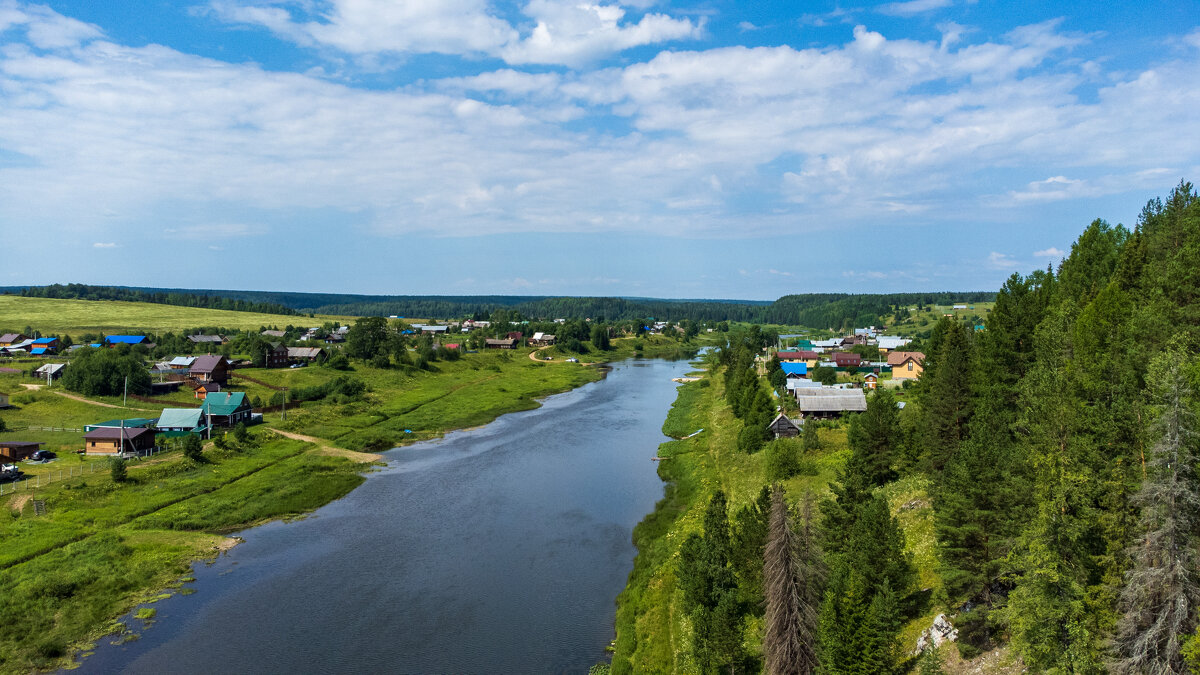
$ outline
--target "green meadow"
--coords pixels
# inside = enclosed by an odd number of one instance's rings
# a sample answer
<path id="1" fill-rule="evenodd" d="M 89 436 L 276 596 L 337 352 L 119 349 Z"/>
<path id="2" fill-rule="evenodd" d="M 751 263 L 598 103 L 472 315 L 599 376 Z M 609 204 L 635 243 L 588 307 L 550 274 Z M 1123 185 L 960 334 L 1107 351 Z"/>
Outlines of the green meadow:
<path id="1" fill-rule="evenodd" d="M 46 334 L 70 334 L 74 337 L 85 333 L 172 332 L 203 326 L 253 330 L 263 326 L 320 325 L 326 321 L 352 323 L 353 317 L 318 316 L 314 317 L 268 314 L 132 302 L 36 298 L 0 295 L 0 331 L 23 331 L 27 326 Z"/>
<path id="2" fill-rule="evenodd" d="M 229 540 L 219 535 L 274 518 L 299 515 L 344 495 L 362 482 L 362 465 L 321 451 L 312 444 L 284 439 L 265 432 L 248 445 L 222 450 L 208 447 L 200 464 L 173 452 L 153 459 L 129 462 L 128 480 L 117 484 L 106 469 L 4 497 L 7 506 L 0 513 L 0 617 L 0 672 L 29 672 L 68 665 L 70 656 L 105 634 L 129 630 L 112 621 L 138 604 L 157 597 L 161 589 L 179 585 L 194 559 L 215 555 Z M 29 497 L 45 501 L 46 514 L 34 516 Z"/>

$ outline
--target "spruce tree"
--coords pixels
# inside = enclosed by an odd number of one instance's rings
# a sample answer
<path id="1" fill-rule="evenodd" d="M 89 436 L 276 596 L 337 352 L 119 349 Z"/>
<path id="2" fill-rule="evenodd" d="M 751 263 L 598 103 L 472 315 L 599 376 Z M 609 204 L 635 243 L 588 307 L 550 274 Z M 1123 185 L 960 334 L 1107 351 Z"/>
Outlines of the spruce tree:
<path id="1" fill-rule="evenodd" d="M 868 399 L 866 412 L 851 419 L 848 440 L 856 465 L 861 466 L 867 483 L 873 486 L 881 486 L 896 478 L 896 473 L 893 467 L 897 458 L 900 435 L 898 411 L 893 395 L 886 389 L 879 389 Z"/>
<path id="2" fill-rule="evenodd" d="M 782 488 L 777 485 L 771 492 L 770 531 L 764 554 L 763 574 L 766 605 L 766 622 L 763 648 L 767 673 L 774 675 L 806 675 L 815 672 L 817 665 L 816 642 L 818 607 L 810 603 L 812 595 L 807 587 L 817 581 L 811 577 L 811 566 L 805 564 L 801 550 L 801 540 L 793 531 Z"/>
<path id="3" fill-rule="evenodd" d="M 966 438 L 972 405 L 972 337 L 966 324 L 944 318 L 941 323 L 942 336 L 937 345 L 936 367 L 923 373 L 925 393 L 922 403 L 927 419 L 926 425 L 927 467 L 933 472 L 939 472 Z"/>
<path id="4" fill-rule="evenodd" d="M 1181 649 L 1181 638 L 1195 629 L 1195 616 L 1200 594 L 1197 582 L 1196 530 L 1200 522 L 1200 486 L 1195 472 L 1197 432 L 1196 417 L 1190 406 L 1191 391 L 1181 365 L 1185 355 L 1180 352 L 1169 352 L 1156 360 L 1152 378 L 1163 410 L 1155 428 L 1157 439 L 1151 451 L 1144 484 L 1132 501 L 1141 508 L 1140 535 L 1130 548 L 1129 554 L 1134 563 L 1120 597 L 1121 614 L 1114 643 L 1117 658 L 1112 664 L 1113 673 L 1162 675 L 1183 672 L 1185 667 Z"/>

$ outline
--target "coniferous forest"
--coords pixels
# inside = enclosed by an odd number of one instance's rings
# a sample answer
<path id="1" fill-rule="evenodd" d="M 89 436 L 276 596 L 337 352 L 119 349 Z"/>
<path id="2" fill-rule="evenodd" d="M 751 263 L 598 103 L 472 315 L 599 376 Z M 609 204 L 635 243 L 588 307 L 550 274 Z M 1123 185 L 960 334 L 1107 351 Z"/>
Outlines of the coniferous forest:
<path id="1" fill-rule="evenodd" d="M 1200 200 L 1190 183 L 1182 183 L 1165 198 L 1149 201 L 1132 229 L 1098 220 L 1085 229 L 1059 267 L 1012 275 L 1000 289 L 982 330 L 944 316 L 926 343 L 926 370 L 900 411 L 886 390 L 868 396 L 868 409 L 848 421 L 849 458 L 823 500 L 792 494 L 784 505 L 778 486 L 726 521 L 724 494 L 716 494 L 705 517 L 703 536 L 695 535 L 682 549 L 681 584 L 696 630 L 696 659 L 707 670 L 726 672 L 751 663 L 722 625 L 723 618 L 738 617 L 736 600 L 751 595 L 744 612 L 765 611 L 761 665 L 769 673 L 861 673 L 938 672 L 897 638 L 904 623 L 942 607 L 958 628 L 957 650 L 968 658 L 1004 645 L 1033 673 L 1200 673 L 1198 534 L 1200 530 L 1200 482 L 1195 474 L 1200 428 Z M 917 473 L 929 479 L 942 588 L 931 594 L 919 588 L 913 562 L 880 488 Z M 759 424 L 769 411 L 746 372 L 761 343 L 752 332 L 727 342 L 720 354 L 735 415 Z M 761 576 L 745 572 L 746 559 L 758 553 L 766 560 Z"/>

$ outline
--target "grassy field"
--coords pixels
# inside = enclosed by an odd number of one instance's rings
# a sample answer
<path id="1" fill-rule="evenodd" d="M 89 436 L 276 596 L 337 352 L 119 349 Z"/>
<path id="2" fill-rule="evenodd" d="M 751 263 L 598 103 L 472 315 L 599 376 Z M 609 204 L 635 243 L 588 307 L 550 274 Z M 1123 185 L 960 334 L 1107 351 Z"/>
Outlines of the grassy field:
<path id="1" fill-rule="evenodd" d="M 332 320 L 351 324 L 355 318 L 326 316 L 308 317 L 219 310 L 148 303 L 37 298 L 0 295 L 0 332 L 23 331 L 28 325 L 44 334 L 123 333 L 180 331 L 189 328 L 205 326 L 251 330 L 264 326 L 306 325 L 317 326 Z"/>
<path id="2" fill-rule="evenodd" d="M 659 446 L 659 475 L 667 482 L 664 499 L 633 531 L 638 554 L 626 587 L 618 599 L 617 636 L 612 664 L 612 673 L 695 672 L 691 655 L 691 626 L 681 606 L 682 598 L 676 576 L 680 546 L 691 533 L 701 533 L 703 513 L 711 496 L 718 488 L 727 492 L 729 516 L 755 499 L 766 482 L 767 447 L 752 456 L 736 451 L 736 436 L 741 427 L 724 400 L 721 377 L 683 385 L 662 430 L 669 436 L 680 437 L 702 428 L 706 430 L 693 438 L 667 442 Z M 924 484 L 914 480 L 893 484 L 886 495 L 908 538 L 908 549 L 918 564 L 923 587 L 940 586 L 933 547 L 932 512 Z M 844 428 L 820 428 L 822 450 L 804 459 L 809 470 L 782 483 L 793 502 L 809 491 L 818 497 L 828 493 L 828 485 L 849 455 Z M 746 629 L 745 644 L 752 652 L 761 649 L 762 621 L 751 620 Z M 907 645 L 930 621 L 922 617 L 907 625 L 902 637 Z"/>
<path id="3" fill-rule="evenodd" d="M 982 323 L 996 303 L 989 301 L 969 304 L 968 309 L 955 310 L 950 306 L 931 306 L 922 311 L 904 309 L 887 323 L 888 334 L 912 336 L 923 334 L 927 334 L 943 315 L 949 314 L 960 320 L 970 319 L 977 323 Z"/>
<path id="4" fill-rule="evenodd" d="M 0 584 L 0 672 L 26 672 L 64 666 L 72 654 L 104 634 L 126 630 L 112 620 L 178 582 L 189 571 L 192 560 L 214 554 L 229 541 L 220 535 L 268 519 L 303 513 L 346 494 L 363 481 L 361 464 L 323 453 L 312 444 L 278 438 L 268 432 L 251 445 L 229 450 L 207 449 L 203 463 L 195 463 L 176 452 L 130 464 L 126 483 L 114 483 L 108 471 L 98 471 L 5 498 L 0 516 Z M 35 517 L 28 498 L 44 500 L 47 513 Z"/>

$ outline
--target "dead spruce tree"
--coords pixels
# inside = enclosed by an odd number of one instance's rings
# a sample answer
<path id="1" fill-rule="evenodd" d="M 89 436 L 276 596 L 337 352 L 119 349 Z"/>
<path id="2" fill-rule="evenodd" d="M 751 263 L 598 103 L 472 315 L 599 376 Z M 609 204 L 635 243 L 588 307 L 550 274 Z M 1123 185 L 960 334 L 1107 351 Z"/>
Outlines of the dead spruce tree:
<path id="1" fill-rule="evenodd" d="M 1163 409 L 1154 431 L 1157 438 L 1146 464 L 1146 479 L 1132 501 L 1140 510 L 1139 536 L 1129 550 L 1132 566 L 1120 598 L 1121 614 L 1113 644 L 1117 659 L 1111 664 L 1113 673 L 1159 675 L 1187 672 L 1180 655 L 1181 637 L 1194 631 L 1198 595 L 1196 579 L 1195 530 L 1200 521 L 1200 488 L 1194 468 L 1197 433 L 1195 416 L 1189 406 L 1190 389 L 1183 366 L 1186 357 L 1180 352 L 1169 352 L 1152 366 L 1149 380 L 1156 382 L 1156 395 Z"/>
<path id="2" fill-rule="evenodd" d="M 804 531 L 799 538 L 793 529 L 782 487 L 777 484 L 772 489 L 769 534 L 764 553 L 764 592 L 766 603 L 764 649 L 766 672 L 772 675 L 809 675 L 817 669 L 816 638 L 819 592 L 814 593 L 814 586 L 819 584 L 819 570 L 813 559 L 810 522 L 811 508 L 806 508 L 807 517 L 800 523 Z"/>

